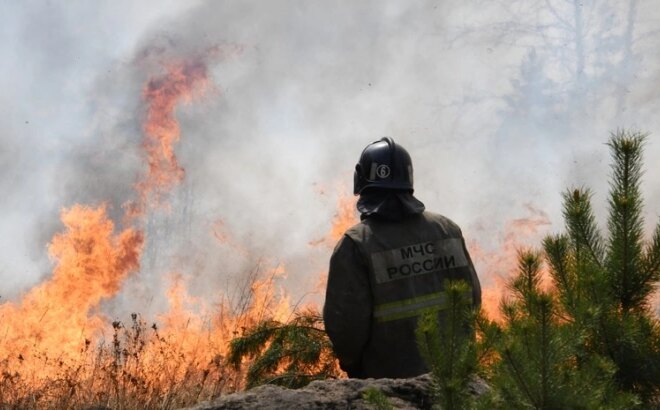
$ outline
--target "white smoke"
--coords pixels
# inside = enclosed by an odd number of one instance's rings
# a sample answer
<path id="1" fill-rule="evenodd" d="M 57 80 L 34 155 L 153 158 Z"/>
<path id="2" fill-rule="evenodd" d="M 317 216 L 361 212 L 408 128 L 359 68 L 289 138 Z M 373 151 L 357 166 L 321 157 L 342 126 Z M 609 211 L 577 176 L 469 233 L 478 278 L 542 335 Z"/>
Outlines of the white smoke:
<path id="1" fill-rule="evenodd" d="M 30 75 L 12 73 L 17 82 L 3 98 L 2 103 L 21 102 L 8 119 L 0 121 L 4 199 L 0 208 L 11 219 L 0 222 L 9 236 L 21 232 L 23 240 L 2 239 L 0 275 L 10 297 L 30 286 L 48 271 L 42 255 L 48 238 L 58 230 L 57 209 L 79 201 L 93 204 L 107 201 L 117 216 L 143 166 L 140 160 L 141 88 L 160 58 L 188 59 L 212 47 L 241 46 L 242 52 L 210 66 L 215 90 L 176 111 L 183 130 L 177 151 L 187 176 L 172 198 L 172 212 L 155 214 L 148 222 L 148 246 L 141 271 L 109 308 L 118 315 L 128 310 L 159 311 L 169 272 L 178 272 L 189 278 L 192 292 L 211 300 L 237 275 L 254 267 L 260 257 L 267 267 L 282 263 L 290 275 L 283 283 L 298 296 L 314 286 L 319 272 L 325 271 L 331 248 L 308 245 L 329 230 L 338 194 L 351 192 L 353 166 L 365 144 L 388 134 L 408 149 L 415 163 L 417 196 L 432 210 L 447 215 L 461 225 L 467 238 L 488 247 L 497 247 L 507 220 L 530 216 L 530 206 L 547 214 L 554 232 L 562 230 L 560 192 L 571 186 L 591 186 L 600 223 L 605 226 L 609 154 L 605 143 L 609 132 L 623 126 L 651 132 L 645 154 L 647 169 L 644 188 L 648 232 L 660 217 L 658 181 L 660 109 L 660 37 L 656 28 L 660 13 L 652 1 L 484 1 L 365 1 L 361 2 L 231 1 L 192 4 L 183 9 L 175 3 L 133 7 L 127 3 L 94 11 L 82 3 L 60 7 L 38 2 L 4 7 L 13 39 L 1 41 L 8 54 L 27 63 Z M 220 243 L 213 234 L 217 220 L 234 243 Z M 134 301 L 150 295 L 149 307 Z M 4 63 L 3 69 L 17 70 L 18 64 Z M 21 174 L 18 185 L 7 182 Z"/>

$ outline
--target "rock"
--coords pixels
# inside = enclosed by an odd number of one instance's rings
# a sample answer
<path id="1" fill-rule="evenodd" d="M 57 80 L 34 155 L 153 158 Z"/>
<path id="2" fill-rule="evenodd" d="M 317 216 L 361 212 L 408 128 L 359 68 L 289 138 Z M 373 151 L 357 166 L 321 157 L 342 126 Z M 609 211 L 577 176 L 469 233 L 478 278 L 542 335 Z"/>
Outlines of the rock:
<path id="1" fill-rule="evenodd" d="M 187 410 L 272 409 L 366 409 L 376 408 L 364 399 L 363 394 L 369 389 L 376 389 L 382 392 L 395 409 L 430 409 L 432 405 L 431 378 L 429 374 L 407 379 L 336 379 L 316 381 L 303 388 L 294 390 L 272 385 L 264 385 L 247 391 L 224 396 L 213 401 L 203 402 Z M 470 386 L 471 391 L 476 397 L 488 391 L 488 386 L 481 379 L 475 379 Z"/>

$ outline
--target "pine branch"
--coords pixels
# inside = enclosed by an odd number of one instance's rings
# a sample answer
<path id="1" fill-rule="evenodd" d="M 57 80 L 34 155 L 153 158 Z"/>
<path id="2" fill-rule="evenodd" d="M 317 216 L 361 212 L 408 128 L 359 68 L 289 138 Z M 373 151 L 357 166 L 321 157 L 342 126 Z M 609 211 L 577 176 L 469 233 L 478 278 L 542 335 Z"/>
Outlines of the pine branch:
<path id="1" fill-rule="evenodd" d="M 331 344 L 324 330 L 316 326 L 322 323 L 322 317 L 314 310 L 296 314 L 291 321 L 284 323 L 272 320 L 266 320 L 245 331 L 243 336 L 236 338 L 230 342 L 230 353 L 227 361 L 237 369 L 242 365 L 243 359 L 250 359 L 247 371 L 247 384 L 248 388 L 267 383 L 285 384 L 290 387 L 301 387 L 312 380 L 338 376 L 338 369 Z"/>
<path id="2" fill-rule="evenodd" d="M 517 299 L 523 301 L 528 311 L 533 308 L 532 303 L 533 299 L 539 294 L 540 289 L 539 287 L 541 279 L 540 274 L 540 267 L 541 261 L 538 253 L 530 250 L 522 250 L 518 252 L 518 275 L 511 281 L 507 285 Z"/>
<path id="3" fill-rule="evenodd" d="M 260 353 L 264 346 L 273 336 L 277 330 L 281 329 L 279 322 L 266 320 L 258 324 L 254 329 L 250 329 L 247 333 L 240 337 L 234 339 L 230 341 L 230 353 L 228 357 L 228 361 L 234 368 L 239 369 L 243 357 L 247 357 L 251 358 Z"/>
<path id="4" fill-rule="evenodd" d="M 596 224 L 591 205 L 591 192 L 587 189 L 575 189 L 566 191 L 563 195 L 564 203 L 564 209 L 563 214 L 566 221 L 567 228 L 575 249 L 578 268 L 584 258 L 588 261 L 596 264 L 599 268 L 603 265 L 602 261 L 604 252 L 601 238 Z M 587 255 L 582 255 L 582 249 L 586 249 Z"/>
<path id="5" fill-rule="evenodd" d="M 476 332 L 479 337 L 477 339 L 477 362 L 482 368 L 487 368 L 496 362 L 495 351 L 496 343 L 502 338 L 502 328 L 493 321 L 489 320 L 483 310 L 481 309 L 476 312 L 475 319 L 475 326 Z"/>
<path id="6" fill-rule="evenodd" d="M 534 395 L 531 390 L 526 381 L 526 378 L 522 370 L 522 365 L 518 365 L 511 349 L 504 349 L 502 354 L 505 364 L 510 368 L 510 374 L 514 379 L 517 385 L 522 391 L 525 397 L 535 405 L 535 408 L 539 408 L 536 402 Z"/>
<path id="7" fill-rule="evenodd" d="M 540 344 L 541 348 L 540 355 L 541 362 L 540 366 L 541 382 L 542 407 L 547 406 L 551 394 L 550 387 L 551 368 L 550 364 L 551 348 L 550 350 L 551 339 L 552 313 L 552 299 L 547 295 L 541 295 L 536 301 L 538 308 L 538 314 L 537 319 L 539 323 L 539 327 L 541 332 L 540 337 Z"/>
<path id="8" fill-rule="evenodd" d="M 613 174 L 610 184 L 609 213 L 608 224 L 610 235 L 607 258 L 608 272 L 610 276 L 613 295 L 624 311 L 639 307 L 640 301 L 640 291 L 644 291 L 645 285 L 641 270 L 642 258 L 643 222 L 642 214 L 642 200 L 640 192 L 640 184 L 642 173 L 642 152 L 646 135 L 637 133 L 629 134 L 622 130 L 612 135 L 608 144 L 611 149 L 613 160 Z"/>
<path id="9" fill-rule="evenodd" d="M 569 267 L 569 241 L 567 237 L 562 235 L 544 237 L 543 245 L 550 268 L 550 273 L 558 288 L 563 291 L 572 293 L 574 284 L 574 278 L 570 276 Z"/>
<path id="10" fill-rule="evenodd" d="M 437 312 L 427 312 L 420 317 L 416 331 L 416 336 L 419 350 L 422 357 L 432 371 L 434 383 L 437 387 L 437 399 L 442 407 L 450 410 L 455 409 L 469 408 L 471 397 L 468 392 L 468 384 L 472 376 L 477 371 L 477 361 L 476 344 L 473 331 L 475 324 L 475 315 L 465 296 L 470 287 L 463 281 L 446 281 L 445 286 L 445 291 L 447 295 L 448 309 L 439 316 Z"/>
<path id="11" fill-rule="evenodd" d="M 571 270 L 570 261 L 570 250 L 569 239 L 566 235 L 547 236 L 543 241 L 543 246 L 546 258 L 550 266 L 550 274 L 558 291 L 559 298 L 563 305 L 570 315 L 575 316 L 579 299 L 576 287 L 576 280 L 574 271 Z M 565 320 L 572 320 L 569 316 Z"/>

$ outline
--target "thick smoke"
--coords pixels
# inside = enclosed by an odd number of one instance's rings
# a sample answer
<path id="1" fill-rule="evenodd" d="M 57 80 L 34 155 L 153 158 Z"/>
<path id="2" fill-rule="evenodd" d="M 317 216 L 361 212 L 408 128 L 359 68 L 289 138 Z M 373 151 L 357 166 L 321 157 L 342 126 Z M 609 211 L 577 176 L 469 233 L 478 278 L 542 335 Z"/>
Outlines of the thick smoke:
<path id="1" fill-rule="evenodd" d="M 2 244 L 6 256 L 42 247 L 58 227 L 57 208 L 75 203 L 108 203 L 117 221 L 124 203 L 132 198 L 132 185 L 144 168 L 139 148 L 144 109 L 140 94 L 146 79 L 162 70 L 162 61 L 195 59 L 213 49 L 220 55 L 207 61 L 215 88 L 177 110 L 183 134 L 176 150 L 187 176 L 170 198 L 171 210 L 159 212 L 147 222 L 147 246 L 139 275 L 133 278 L 120 298 L 107 307 L 115 314 L 163 309 L 162 295 L 172 272 L 188 277 L 191 291 L 211 301 L 237 276 L 256 267 L 283 264 L 289 276 L 283 283 L 298 297 L 312 288 L 326 267 L 331 247 L 308 244 L 328 234 L 338 195 L 350 194 L 353 165 L 364 145 L 387 134 L 410 150 L 416 166 L 416 193 L 429 209 L 448 215 L 462 226 L 465 236 L 487 250 L 499 247 L 509 221 L 531 216 L 551 221 L 537 233 L 562 230 L 560 192 L 571 186 L 592 186 L 598 218 L 604 228 L 609 156 L 604 142 L 616 127 L 630 127 L 651 132 L 646 151 L 646 214 L 649 233 L 659 217 L 660 197 L 655 169 L 660 161 L 659 127 L 660 38 L 656 29 L 660 13 L 652 0 L 630 2 L 554 0 L 497 3 L 481 1 L 356 2 L 252 1 L 210 2 L 151 16 L 144 32 L 131 25 L 116 28 L 121 45 L 95 59 L 95 52 L 113 36 L 76 37 L 69 12 L 55 8 L 56 33 L 69 33 L 58 40 L 36 28 L 31 52 L 19 50 L 40 73 L 62 66 L 72 86 L 81 78 L 90 86 L 75 89 L 86 105 L 64 115 L 57 134 L 41 123 L 29 141 L 47 147 L 53 158 L 44 159 L 43 151 L 30 152 L 19 139 L 20 116 L 1 127 L 12 137 L 0 139 L 3 151 L 19 150 L 21 155 L 0 155 L 8 171 L 0 187 L 21 168 L 45 202 L 37 211 L 39 223 L 17 208 L 32 197 L 25 188 L 9 190 L 12 200 L 1 203 L 2 211 L 19 215 L 10 225 L 33 233 L 37 243 Z M 57 91 L 48 82 L 43 93 L 32 90 L 41 109 L 57 109 Z M 10 292 L 32 283 L 33 276 L 16 280 L 16 273 L 0 264 L 0 278 L 10 278 Z M 21 11 L 23 21 L 35 26 L 35 9 L 41 15 L 45 4 L 32 4 Z M 54 144 L 48 136 L 68 134 Z M 71 42 L 65 54 L 53 51 Z M 15 89 L 18 99 L 27 91 Z"/>

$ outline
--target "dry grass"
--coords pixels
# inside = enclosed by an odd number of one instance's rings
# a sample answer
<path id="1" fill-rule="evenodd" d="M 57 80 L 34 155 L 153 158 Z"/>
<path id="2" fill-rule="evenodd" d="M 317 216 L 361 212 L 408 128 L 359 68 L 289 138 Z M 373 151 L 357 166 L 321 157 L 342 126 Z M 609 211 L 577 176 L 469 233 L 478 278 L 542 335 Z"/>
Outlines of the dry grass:
<path id="1" fill-rule="evenodd" d="M 39 346 L 38 339 L 27 353 L 0 357 L 0 409 L 171 409 L 183 407 L 243 389 L 248 361 L 237 368 L 227 364 L 226 355 L 229 341 L 255 324 L 272 316 L 288 300 L 278 293 L 274 284 L 275 272 L 262 280 L 258 268 L 245 276 L 245 282 L 234 288 L 234 298 L 216 309 L 211 320 L 203 321 L 200 317 L 186 316 L 186 312 L 178 312 L 176 321 L 161 329 L 155 323 L 147 322 L 138 314 L 134 314 L 124 323 L 116 320 L 107 326 L 108 336 L 92 341 L 82 338 L 79 354 L 66 356 Z"/>
<path id="2" fill-rule="evenodd" d="M 166 409 L 177 408 L 217 397 L 221 394 L 241 389 L 242 371 L 225 365 L 223 354 L 219 349 L 211 360 L 203 363 L 198 362 L 203 357 L 207 357 L 208 350 L 197 356 L 191 355 L 175 343 L 160 334 L 156 324 L 148 326 L 137 314 L 133 314 L 129 325 L 114 321 L 112 339 L 109 343 L 103 342 L 94 348 L 87 339 L 77 359 L 65 359 L 51 356 L 46 352 L 37 352 L 33 358 L 48 376 L 44 377 L 30 368 L 22 368 L 23 358 L 18 358 L 18 366 L 8 366 L 16 361 L 3 360 L 0 364 L 0 409 L 48 409 L 81 408 L 96 406 L 118 409 Z"/>

